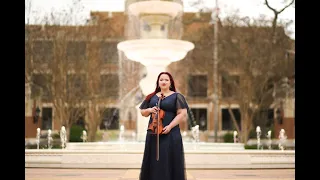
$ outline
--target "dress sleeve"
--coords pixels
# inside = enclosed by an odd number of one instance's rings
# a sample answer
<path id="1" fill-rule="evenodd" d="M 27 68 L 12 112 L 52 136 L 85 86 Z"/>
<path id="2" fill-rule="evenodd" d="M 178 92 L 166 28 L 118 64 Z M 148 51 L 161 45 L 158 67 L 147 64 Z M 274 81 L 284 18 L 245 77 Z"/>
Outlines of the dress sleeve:
<path id="1" fill-rule="evenodd" d="M 184 96 L 182 94 L 178 93 L 177 93 L 176 108 L 179 109 L 186 109 L 187 108 L 188 110 L 188 105 L 186 101 Z"/>
<path id="2" fill-rule="evenodd" d="M 141 109 L 145 109 L 149 108 L 149 102 L 145 100 L 144 100 L 140 106 L 139 108 Z"/>

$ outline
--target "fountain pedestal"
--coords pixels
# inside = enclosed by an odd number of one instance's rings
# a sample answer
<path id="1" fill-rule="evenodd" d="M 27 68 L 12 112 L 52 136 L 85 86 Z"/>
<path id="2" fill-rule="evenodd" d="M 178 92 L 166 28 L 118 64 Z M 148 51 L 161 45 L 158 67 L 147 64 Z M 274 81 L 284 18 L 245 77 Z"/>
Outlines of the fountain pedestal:
<path id="1" fill-rule="evenodd" d="M 177 0 L 171 1 L 147 1 L 133 1 L 131 2 L 127 1 L 127 10 L 126 14 L 128 15 L 127 27 L 125 32 L 127 40 L 119 43 L 117 47 L 120 52 L 124 54 L 127 59 L 139 62 L 145 66 L 147 71 L 145 78 L 140 81 L 140 87 L 144 96 L 146 96 L 155 90 L 157 77 L 160 72 L 166 71 L 166 67 L 172 62 L 178 61 L 184 59 L 189 51 L 194 50 L 194 44 L 190 42 L 181 40 L 183 26 L 181 21 L 183 10 L 182 1 Z M 147 129 L 149 118 L 141 116 L 139 107 L 140 103 L 136 107 L 138 116 L 137 119 L 137 141 L 145 141 L 145 137 Z"/>
<path id="2" fill-rule="evenodd" d="M 146 96 L 151 93 L 155 90 L 156 85 L 155 85 L 157 77 L 158 76 L 160 72 L 162 72 L 166 70 L 166 64 L 162 64 L 164 65 L 155 66 L 149 65 L 146 66 L 147 72 L 147 74 L 145 78 L 140 81 L 140 87 L 144 96 Z M 139 103 L 136 107 L 137 113 L 139 114 L 137 117 L 137 140 L 140 141 L 144 141 L 146 136 L 147 129 L 149 120 L 149 117 L 144 117 L 140 115 L 140 111 L 139 107 L 140 105 Z"/>

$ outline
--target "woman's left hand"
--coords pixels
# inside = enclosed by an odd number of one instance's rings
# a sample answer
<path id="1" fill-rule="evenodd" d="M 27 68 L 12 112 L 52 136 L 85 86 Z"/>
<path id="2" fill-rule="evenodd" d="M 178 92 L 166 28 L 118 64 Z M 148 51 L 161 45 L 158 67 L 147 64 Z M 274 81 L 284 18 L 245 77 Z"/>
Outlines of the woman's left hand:
<path id="1" fill-rule="evenodd" d="M 169 125 L 165 126 L 163 129 L 163 133 L 161 134 L 168 134 L 170 132 L 171 128 L 171 126 Z"/>

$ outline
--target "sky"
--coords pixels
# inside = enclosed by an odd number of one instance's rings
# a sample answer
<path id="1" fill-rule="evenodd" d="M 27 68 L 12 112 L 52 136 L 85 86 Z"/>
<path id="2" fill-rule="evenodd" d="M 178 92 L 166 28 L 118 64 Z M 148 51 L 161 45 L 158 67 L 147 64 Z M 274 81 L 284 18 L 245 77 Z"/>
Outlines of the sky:
<path id="1" fill-rule="evenodd" d="M 268 18 L 273 18 L 273 12 L 264 5 L 264 0 L 218 0 L 218 4 L 220 9 L 220 17 L 223 18 L 237 11 L 240 16 L 259 17 L 260 15 L 264 15 Z M 38 18 L 42 16 L 46 13 L 52 12 L 52 10 L 59 11 L 66 9 L 71 5 L 73 0 L 25 0 L 25 2 L 30 1 L 31 3 L 31 10 L 28 16 L 26 11 L 26 17 L 30 17 L 31 22 L 34 17 Z M 115 12 L 124 11 L 124 4 L 125 0 L 80 0 L 83 6 L 83 10 L 81 16 L 88 19 L 90 11 L 113 11 Z M 295 39 L 295 10 L 292 6 L 283 11 L 279 16 L 279 20 L 289 22 L 287 21 L 292 21 L 291 25 L 286 29 L 286 33 L 293 39 Z M 205 8 L 209 10 L 213 9 L 215 6 L 215 0 L 200 0 L 202 3 L 197 6 L 191 5 L 198 0 L 183 0 L 184 4 L 184 12 L 197 12 L 201 8 Z M 269 0 L 269 4 L 273 7 L 278 10 L 285 6 L 285 2 L 290 0 Z"/>

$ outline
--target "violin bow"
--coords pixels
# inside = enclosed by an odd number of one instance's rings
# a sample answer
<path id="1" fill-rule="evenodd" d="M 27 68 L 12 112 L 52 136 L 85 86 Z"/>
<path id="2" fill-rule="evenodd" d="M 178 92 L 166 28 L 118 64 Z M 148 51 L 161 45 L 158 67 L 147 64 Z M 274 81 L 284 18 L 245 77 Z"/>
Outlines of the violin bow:
<path id="1" fill-rule="evenodd" d="M 161 134 L 159 134 L 160 118 L 160 101 L 162 100 L 163 96 L 163 94 L 161 94 L 161 96 L 158 101 L 158 105 L 157 120 L 157 135 L 156 150 L 156 159 L 158 162 L 159 158 L 159 135 Z"/>

